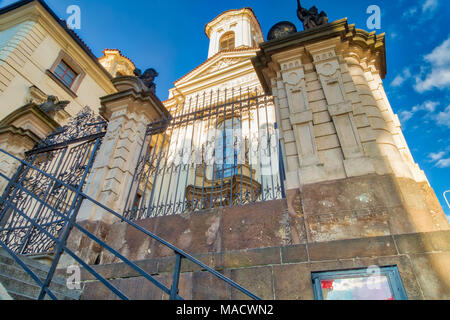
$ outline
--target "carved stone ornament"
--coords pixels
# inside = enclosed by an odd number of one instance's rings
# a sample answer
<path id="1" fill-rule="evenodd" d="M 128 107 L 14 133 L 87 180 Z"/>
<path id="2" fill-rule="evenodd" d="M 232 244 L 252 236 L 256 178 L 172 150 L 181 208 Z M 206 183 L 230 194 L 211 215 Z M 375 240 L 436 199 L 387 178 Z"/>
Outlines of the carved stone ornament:
<path id="1" fill-rule="evenodd" d="M 50 95 L 49 97 L 48 95 L 47 101 L 39 106 L 42 110 L 44 112 L 50 117 L 54 119 L 57 113 L 61 111 L 64 111 L 68 104 L 70 104 L 70 101 L 58 101 L 58 98 L 54 96 Z"/>
<path id="2" fill-rule="evenodd" d="M 135 69 L 134 72 L 135 76 L 139 78 L 142 82 L 148 89 L 150 91 L 154 93 L 156 92 L 156 84 L 154 83 L 155 79 L 155 78 L 159 76 L 159 74 L 155 69 L 151 68 L 147 69 L 144 73 L 139 69 Z"/>

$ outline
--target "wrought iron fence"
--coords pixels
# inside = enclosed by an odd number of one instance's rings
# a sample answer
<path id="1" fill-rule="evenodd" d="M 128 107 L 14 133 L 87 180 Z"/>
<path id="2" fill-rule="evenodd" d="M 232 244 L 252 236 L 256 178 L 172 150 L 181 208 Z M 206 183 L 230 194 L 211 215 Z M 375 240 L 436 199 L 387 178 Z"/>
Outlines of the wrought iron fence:
<path id="1" fill-rule="evenodd" d="M 76 187 L 42 170 L 37 166 L 22 160 L 0 148 L 0 155 L 9 157 L 19 162 L 25 170 L 39 174 L 43 178 L 47 179 L 64 191 L 73 195 L 69 212 L 61 212 L 55 203 L 45 201 L 39 192 L 30 188 L 16 177 L 11 178 L 0 172 L 0 178 L 7 180 L 10 184 L 10 188 L 19 190 L 50 211 L 62 221 L 62 230 L 57 236 L 40 223 L 38 216 L 31 216 L 10 199 L 1 198 L 0 205 L 8 205 L 15 212 L 17 217 L 21 217 L 29 224 L 29 228 L 35 229 L 38 233 L 47 238 L 55 249 L 53 262 L 44 281 L 32 270 L 27 266 L 12 244 L 0 240 L 0 247 L 4 248 L 8 253 L 30 276 L 36 283 L 40 289 L 38 300 L 42 300 L 47 296 L 54 300 L 58 299 L 54 292 L 50 287 L 62 254 L 64 252 L 107 288 L 116 296 L 123 300 L 129 300 L 128 296 L 114 284 L 101 275 L 81 258 L 73 250 L 66 246 L 67 240 L 74 227 L 89 239 L 113 255 L 143 277 L 145 283 L 155 286 L 169 296 L 170 300 L 184 300 L 179 294 L 179 284 L 183 259 L 198 266 L 203 270 L 222 281 L 227 285 L 248 297 L 255 300 L 261 300 L 258 296 L 198 260 L 128 219 L 88 196 L 82 192 L 82 185 Z M 173 252 L 175 261 L 171 286 L 167 286 L 150 274 L 92 233 L 78 224 L 76 220 L 80 206 L 83 200 L 102 209 L 108 214 L 120 219 L 130 227 L 142 233 L 147 237 L 163 245 Z M 91 166 L 92 157 L 87 166 Z"/>
<path id="2" fill-rule="evenodd" d="M 25 213 L 27 217 L 36 219 L 40 226 L 54 236 L 58 237 L 64 225 L 64 220 L 30 194 L 33 194 L 46 203 L 50 204 L 63 215 L 68 215 L 71 209 L 75 194 L 68 189 L 44 175 L 39 171 L 33 170 L 22 164 L 0 200 L 0 240 L 7 244 L 10 249 L 20 254 L 30 254 L 51 253 L 55 250 L 53 241 L 30 223 L 28 219 L 19 214 L 19 210 Z M 26 154 L 26 161 L 44 172 L 54 176 L 75 188 L 82 187 L 101 141 L 106 131 L 106 121 L 96 115 L 87 107 L 68 123 L 37 144 L 34 149 Z M 30 193 L 16 187 L 14 183 L 24 186 Z"/>
<path id="3" fill-rule="evenodd" d="M 205 93 L 190 99 L 170 110 L 172 115 L 149 124 L 124 212 L 125 217 L 136 220 L 152 217 L 171 215 L 226 206 L 241 205 L 255 202 L 279 199 L 284 197 L 283 170 L 273 99 L 256 89 L 231 89 Z"/>

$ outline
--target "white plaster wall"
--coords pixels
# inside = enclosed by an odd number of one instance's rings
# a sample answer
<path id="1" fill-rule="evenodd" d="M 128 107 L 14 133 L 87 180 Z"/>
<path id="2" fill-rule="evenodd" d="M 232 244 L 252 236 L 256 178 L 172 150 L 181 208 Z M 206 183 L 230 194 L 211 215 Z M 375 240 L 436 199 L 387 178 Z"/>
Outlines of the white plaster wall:
<path id="1" fill-rule="evenodd" d="M 23 24 L 1 33 L 0 38 L 1 49 L 0 57 L 6 57 L 6 53 L 5 48 L 10 48 L 14 44 L 10 41 L 17 41 L 12 35 L 13 31 L 18 30 L 22 32 L 28 30 L 28 34 L 22 34 L 22 36 L 31 38 L 30 40 L 22 39 L 22 43 L 17 47 L 15 52 L 2 61 L 3 65 L 8 71 L 10 80 L 3 92 L 0 92 L 0 119 L 2 119 L 15 110 L 24 105 L 28 92 L 30 86 L 34 85 L 48 95 L 55 95 L 61 100 L 67 100 L 71 102 L 66 111 L 73 115 L 83 109 L 86 105 L 90 106 L 93 110 L 97 111 L 100 105 L 99 98 L 107 93 L 93 78 L 90 74 L 86 75 L 76 93 L 77 97 L 73 98 L 44 72 L 51 68 L 58 56 L 62 48 L 40 25 L 33 25 L 32 31 L 24 28 Z M 38 45 L 35 49 L 26 51 L 32 44 Z M 76 56 L 70 55 L 74 60 L 78 62 Z M 36 34 L 43 38 L 40 42 Z M 31 25 L 25 23 L 26 28 Z M 83 70 L 87 73 L 88 70 Z"/>

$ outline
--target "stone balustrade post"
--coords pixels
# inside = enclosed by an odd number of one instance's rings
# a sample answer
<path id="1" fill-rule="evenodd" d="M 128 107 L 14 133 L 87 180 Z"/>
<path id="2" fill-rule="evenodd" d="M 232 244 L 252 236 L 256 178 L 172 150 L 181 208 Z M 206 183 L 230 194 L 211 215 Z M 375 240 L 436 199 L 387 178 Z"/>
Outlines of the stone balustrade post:
<path id="1" fill-rule="evenodd" d="M 101 105 L 100 114 L 109 122 L 106 134 L 98 151 L 84 190 L 86 194 L 119 214 L 123 213 L 127 196 L 132 185 L 132 181 L 142 146 L 145 140 L 146 130 L 150 123 L 168 114 L 166 109 L 158 98 L 152 93 L 142 89 L 142 83 L 137 77 L 125 76 L 112 80 L 119 92 L 101 98 Z M 88 200 L 84 200 L 77 216 L 77 222 L 101 238 L 105 237 L 105 230 L 113 223 L 119 219 Z M 93 243 L 88 246 L 84 246 L 80 255 L 92 263 L 89 259 L 96 259 L 95 254 L 97 246 Z M 73 232 L 69 239 L 69 246 L 78 248 L 84 237 L 79 233 Z"/>

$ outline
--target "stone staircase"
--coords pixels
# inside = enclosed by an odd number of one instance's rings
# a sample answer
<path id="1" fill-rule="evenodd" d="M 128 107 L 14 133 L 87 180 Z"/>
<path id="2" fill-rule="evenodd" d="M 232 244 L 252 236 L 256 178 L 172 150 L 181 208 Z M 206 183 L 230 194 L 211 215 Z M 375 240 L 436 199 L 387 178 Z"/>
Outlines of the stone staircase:
<path id="1" fill-rule="evenodd" d="M 27 273 L 7 252 L 0 248 L 0 283 L 4 288 L 13 300 L 36 300 L 41 290 L 37 284 Z M 66 279 L 60 276 L 55 275 L 51 284 L 50 288 L 55 295 L 60 300 L 79 300 L 81 295 L 81 291 L 75 290 L 69 290 L 66 285 Z M 44 282 L 49 270 L 49 266 L 43 264 L 29 258 L 21 257 L 21 258 L 34 273 Z M 45 300 L 51 300 L 47 295 Z"/>

